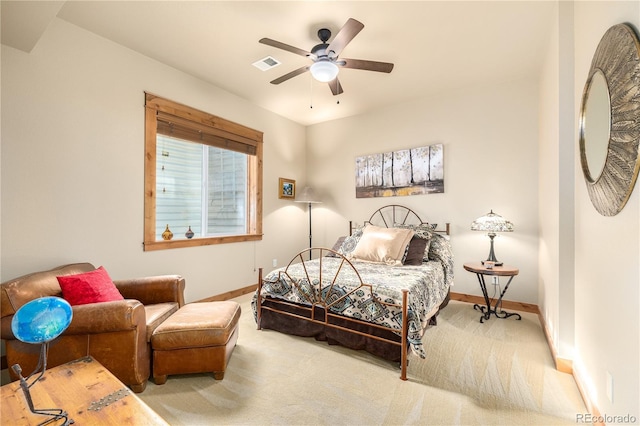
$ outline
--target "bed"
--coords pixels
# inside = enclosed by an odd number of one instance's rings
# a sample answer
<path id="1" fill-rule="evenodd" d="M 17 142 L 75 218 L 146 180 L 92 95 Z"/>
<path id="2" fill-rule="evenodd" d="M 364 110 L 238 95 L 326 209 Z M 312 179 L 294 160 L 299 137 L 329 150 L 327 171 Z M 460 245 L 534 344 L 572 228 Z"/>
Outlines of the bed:
<path id="1" fill-rule="evenodd" d="M 270 329 L 289 334 L 314 338 L 358 350 L 364 350 L 382 358 L 399 363 L 401 371 L 400 378 L 406 380 L 407 355 L 410 350 L 424 359 L 422 337 L 429 326 L 437 325 L 437 313 L 448 304 L 450 287 L 453 283 L 453 260 L 449 238 L 449 223 L 440 231 L 436 225 L 426 223 L 411 209 L 398 205 L 389 205 L 376 210 L 361 228 L 350 223 L 349 235 L 338 240 L 333 248 L 314 247 L 301 251 L 285 267 L 274 270 L 263 276 L 263 270 L 259 269 L 258 286 L 251 303 L 258 329 Z"/>

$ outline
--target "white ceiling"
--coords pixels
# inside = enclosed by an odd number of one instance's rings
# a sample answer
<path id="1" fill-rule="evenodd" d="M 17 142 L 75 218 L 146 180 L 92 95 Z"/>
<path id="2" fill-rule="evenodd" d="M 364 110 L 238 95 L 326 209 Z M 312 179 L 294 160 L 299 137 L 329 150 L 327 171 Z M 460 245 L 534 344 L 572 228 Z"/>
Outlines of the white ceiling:
<path id="1" fill-rule="evenodd" d="M 255 1 L 125 1 L 11 2 L 2 0 L 2 43 L 30 52 L 50 21 L 57 17 L 222 88 L 266 109 L 306 125 L 353 115 L 445 91 L 538 75 L 555 13 L 555 3 L 544 1 L 407 1 Z M 342 52 L 342 57 L 390 62 L 396 65 L 390 74 L 342 68 L 339 78 L 345 93 L 334 98 L 326 84 L 314 82 L 307 72 L 277 86 L 269 81 L 310 62 L 307 58 L 258 43 L 259 38 L 266 37 L 306 50 L 319 43 L 317 29 L 327 27 L 335 35 L 349 17 L 359 20 L 366 26 Z M 250 64 L 270 55 L 283 64 L 267 71 L 261 71 Z"/>

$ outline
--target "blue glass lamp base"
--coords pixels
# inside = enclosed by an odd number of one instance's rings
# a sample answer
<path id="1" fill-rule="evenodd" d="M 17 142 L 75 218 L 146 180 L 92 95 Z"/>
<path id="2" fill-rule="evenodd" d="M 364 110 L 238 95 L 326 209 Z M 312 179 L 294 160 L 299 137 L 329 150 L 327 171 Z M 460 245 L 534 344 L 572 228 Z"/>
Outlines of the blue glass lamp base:
<path id="1" fill-rule="evenodd" d="M 20 386 L 23 391 L 28 407 L 32 413 L 40 415 L 48 416 L 51 417 L 38 424 L 38 426 L 44 425 L 64 419 L 63 426 L 67 426 L 73 424 L 74 420 L 69 418 L 67 412 L 61 409 L 54 408 L 50 409 L 35 409 L 30 392 L 30 387 L 34 385 L 42 376 L 46 369 L 46 359 L 48 348 L 48 341 L 42 344 L 38 365 L 34 371 L 26 378 L 22 376 L 22 370 L 19 364 L 15 364 L 11 367 L 15 373 L 20 379 Z M 28 380 L 40 371 L 40 373 L 30 385 Z"/>

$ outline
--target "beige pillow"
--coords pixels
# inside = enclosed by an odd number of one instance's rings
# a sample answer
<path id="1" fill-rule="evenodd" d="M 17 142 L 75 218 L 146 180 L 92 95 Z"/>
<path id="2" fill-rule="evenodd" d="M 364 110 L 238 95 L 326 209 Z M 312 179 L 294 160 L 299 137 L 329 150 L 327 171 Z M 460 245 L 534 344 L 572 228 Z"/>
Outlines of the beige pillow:
<path id="1" fill-rule="evenodd" d="M 407 229 L 378 227 L 371 225 L 367 225 L 364 229 L 361 237 L 356 246 L 349 256 L 350 259 L 355 260 L 383 263 L 390 265 L 401 265 L 406 249 L 414 234 L 413 230 Z"/>

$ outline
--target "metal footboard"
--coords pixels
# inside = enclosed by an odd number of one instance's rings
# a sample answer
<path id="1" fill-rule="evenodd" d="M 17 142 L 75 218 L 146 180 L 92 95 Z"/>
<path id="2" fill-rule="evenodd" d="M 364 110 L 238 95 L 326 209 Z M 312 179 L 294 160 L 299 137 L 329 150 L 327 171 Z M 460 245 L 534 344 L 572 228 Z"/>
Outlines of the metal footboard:
<path id="1" fill-rule="evenodd" d="M 263 269 L 259 269 L 257 308 L 257 327 L 261 330 L 261 319 L 263 310 L 269 311 L 332 328 L 395 345 L 400 348 L 401 358 L 401 379 L 406 380 L 408 341 L 408 290 L 402 289 L 402 304 L 390 303 L 382 300 L 374 294 L 372 285 L 362 282 L 362 278 L 352 263 L 345 257 L 336 251 L 326 248 L 309 248 L 300 252 L 292 259 L 284 270 L 279 271 L 276 279 L 269 281 L 263 280 Z M 365 291 L 377 304 L 401 309 L 402 314 L 401 329 L 373 323 L 335 313 L 333 309 L 351 295 L 360 291 Z M 267 296 L 262 294 L 263 286 L 272 285 L 283 279 L 293 285 L 304 300 L 304 305 L 280 299 L 269 297 L 270 306 L 265 306 L 263 302 Z M 341 271 L 348 268 L 352 269 L 359 280 L 359 285 L 337 298 L 333 290 Z M 335 323 L 335 319 L 339 319 L 346 324 L 358 324 L 392 332 L 400 335 L 400 341 L 370 334 Z M 324 267 L 325 261 L 327 255 L 338 259 L 339 263 L 337 269 L 330 270 Z M 306 265 L 311 257 L 319 261 L 318 276 L 314 276 Z M 303 272 L 303 277 L 294 277 L 290 275 L 290 270 L 293 264 L 301 264 Z M 294 306 L 307 314 L 296 314 L 277 307 Z"/>

